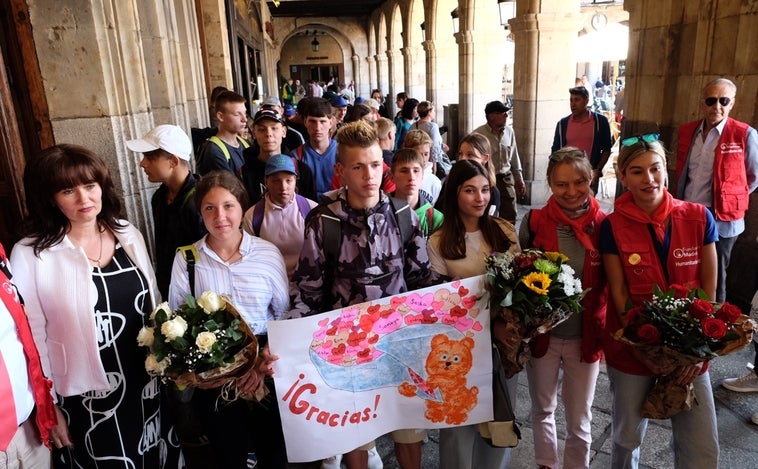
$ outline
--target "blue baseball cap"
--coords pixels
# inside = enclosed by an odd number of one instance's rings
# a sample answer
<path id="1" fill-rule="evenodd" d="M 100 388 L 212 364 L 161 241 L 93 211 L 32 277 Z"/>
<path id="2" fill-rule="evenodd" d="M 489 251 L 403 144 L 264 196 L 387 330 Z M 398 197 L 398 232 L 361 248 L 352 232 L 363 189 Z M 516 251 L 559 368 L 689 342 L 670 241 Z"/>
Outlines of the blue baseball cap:
<path id="1" fill-rule="evenodd" d="M 341 96 L 337 96 L 332 98 L 330 102 L 333 107 L 337 107 L 339 108 L 343 107 L 347 107 L 348 104 L 346 100 Z"/>
<path id="2" fill-rule="evenodd" d="M 285 117 L 290 117 L 295 115 L 296 111 L 294 106 L 290 104 L 285 104 L 283 113 Z"/>
<path id="3" fill-rule="evenodd" d="M 297 172 L 292 157 L 281 154 L 277 154 L 270 157 L 266 164 L 264 174 L 268 176 L 275 173 L 285 171 L 297 175 Z"/>

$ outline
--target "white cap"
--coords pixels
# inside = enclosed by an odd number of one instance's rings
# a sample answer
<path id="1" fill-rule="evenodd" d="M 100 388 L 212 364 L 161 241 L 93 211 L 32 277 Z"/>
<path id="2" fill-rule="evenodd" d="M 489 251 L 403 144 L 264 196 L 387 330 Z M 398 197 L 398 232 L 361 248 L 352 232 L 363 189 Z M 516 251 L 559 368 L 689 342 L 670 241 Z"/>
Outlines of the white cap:
<path id="1" fill-rule="evenodd" d="M 373 109 L 377 111 L 380 109 L 380 105 L 378 101 L 372 98 L 368 98 L 363 101 L 363 105 L 364 104 Z"/>
<path id="2" fill-rule="evenodd" d="M 192 150 L 192 142 L 185 132 L 179 126 L 163 124 L 158 126 L 151 130 L 141 139 L 130 140 L 126 142 L 127 147 L 134 152 L 144 153 L 156 150 L 161 149 L 185 161 L 189 161 Z"/>

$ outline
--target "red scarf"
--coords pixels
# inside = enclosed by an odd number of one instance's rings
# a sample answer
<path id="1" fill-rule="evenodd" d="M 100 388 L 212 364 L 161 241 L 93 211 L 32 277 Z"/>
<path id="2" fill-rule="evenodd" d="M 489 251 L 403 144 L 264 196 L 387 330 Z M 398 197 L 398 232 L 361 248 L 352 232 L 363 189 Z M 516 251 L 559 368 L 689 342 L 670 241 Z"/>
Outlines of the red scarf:
<path id="1" fill-rule="evenodd" d="M 543 210 L 545 213 L 559 225 L 569 226 L 573 231 L 577 240 L 581 243 L 584 248 L 590 251 L 595 249 L 590 234 L 586 231 L 588 227 L 591 227 L 600 208 L 597 200 L 593 197 L 589 197 L 589 208 L 586 213 L 577 218 L 570 218 L 555 200 L 555 198 L 551 196 Z"/>
<path id="2" fill-rule="evenodd" d="M 656 234 L 658 241 L 662 243 L 665 236 L 666 226 L 666 222 L 672 209 L 673 203 L 673 197 L 668 191 L 664 191 L 663 201 L 659 207 L 655 209 L 654 213 L 650 216 L 634 203 L 631 192 L 624 193 L 615 200 L 614 211 L 619 213 L 625 217 L 643 224 L 652 225 Z"/>

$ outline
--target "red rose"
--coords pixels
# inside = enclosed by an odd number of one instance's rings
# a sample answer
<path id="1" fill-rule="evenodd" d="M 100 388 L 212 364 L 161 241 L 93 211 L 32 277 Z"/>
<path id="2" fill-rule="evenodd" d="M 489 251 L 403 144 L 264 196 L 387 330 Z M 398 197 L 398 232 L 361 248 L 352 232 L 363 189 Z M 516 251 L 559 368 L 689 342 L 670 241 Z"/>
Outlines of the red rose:
<path id="1" fill-rule="evenodd" d="M 703 319 L 714 312 L 713 305 L 708 301 L 700 299 L 695 299 L 692 303 L 689 310 L 692 316 L 698 319 Z"/>
<path id="2" fill-rule="evenodd" d="M 643 310 L 642 306 L 634 306 L 626 311 L 624 314 L 625 314 L 626 323 L 629 324 L 634 324 L 637 317 L 641 314 Z"/>
<path id="3" fill-rule="evenodd" d="M 643 324 L 638 330 L 637 335 L 644 343 L 649 344 L 657 344 L 660 339 L 660 333 L 657 328 L 653 325 L 649 324 Z"/>
<path id="4" fill-rule="evenodd" d="M 706 318 L 701 321 L 701 325 L 704 335 L 709 338 L 717 340 L 723 338 L 726 333 L 727 329 L 727 325 L 722 320 L 713 318 Z"/>
<path id="5" fill-rule="evenodd" d="M 674 297 L 678 299 L 683 299 L 688 298 L 690 291 L 687 287 L 679 284 L 672 284 L 670 287 L 671 290 L 674 290 Z"/>
<path id="6" fill-rule="evenodd" d="M 728 303 L 724 303 L 721 308 L 716 312 L 715 317 L 727 323 L 734 323 L 742 314 L 741 310 L 736 306 L 732 304 Z"/>

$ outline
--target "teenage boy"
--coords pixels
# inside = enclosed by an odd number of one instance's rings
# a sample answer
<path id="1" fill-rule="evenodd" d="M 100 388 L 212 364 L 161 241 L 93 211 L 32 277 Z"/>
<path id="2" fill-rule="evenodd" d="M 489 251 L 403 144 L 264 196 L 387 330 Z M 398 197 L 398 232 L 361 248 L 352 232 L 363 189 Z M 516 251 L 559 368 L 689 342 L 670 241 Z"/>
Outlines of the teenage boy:
<path id="1" fill-rule="evenodd" d="M 130 150 L 143 155 L 140 165 L 150 182 L 161 184 L 152 197 L 151 202 L 154 224 L 156 275 L 159 290 L 162 298 L 168 298 L 172 267 L 177 247 L 195 243 L 207 232 L 194 200 L 195 188 L 198 177 L 191 172 L 189 162 L 193 142 L 179 126 L 165 124 L 157 126 L 140 139 L 130 140 L 125 143 Z M 172 385 L 167 387 L 169 408 L 176 433 L 190 469 L 205 467 L 214 461 L 201 423 L 197 420 L 192 388 L 180 391 Z"/>
<path id="2" fill-rule="evenodd" d="M 316 191 L 317 202 L 321 198 L 322 194 L 330 190 L 336 160 L 337 144 L 330 136 L 330 130 L 333 124 L 332 109 L 331 104 L 324 98 L 312 98 L 304 108 L 304 121 L 308 134 L 308 140 L 291 153 L 292 156 L 307 164 L 313 173 L 313 179 Z"/>
<path id="3" fill-rule="evenodd" d="M 131 151 L 144 154 L 140 165 L 150 182 L 161 184 L 152 197 L 151 201 L 154 223 L 156 274 L 159 290 L 163 298 L 167 298 L 173 262 L 177 248 L 198 241 L 205 233 L 203 222 L 194 202 L 195 186 L 198 178 L 190 171 L 189 161 L 192 144 L 186 133 L 178 126 L 165 124 L 157 126 L 140 139 L 130 140 L 125 143 Z"/>
<path id="4" fill-rule="evenodd" d="M 253 122 L 253 137 L 256 144 L 244 150 L 244 159 L 245 163 L 242 170 L 242 179 L 250 197 L 250 201 L 253 205 L 260 200 L 265 190 L 265 167 L 271 156 L 288 152 L 283 146 L 285 131 L 284 119 L 277 111 L 270 109 L 264 109 L 256 113 Z M 316 197 L 312 171 L 306 163 L 299 161 L 296 168 L 298 174 L 297 185 L 298 192 L 304 197 L 314 200 Z"/>
<path id="5" fill-rule="evenodd" d="M 280 154 L 269 157 L 264 170 L 265 192 L 264 197 L 246 211 L 244 217 L 243 228 L 251 234 L 262 238 L 276 245 L 283 255 L 287 271 L 287 276 L 291 279 L 296 267 L 303 244 L 304 234 L 304 220 L 310 210 L 318 204 L 296 193 L 297 172 L 293 158 L 289 156 Z"/>
<path id="6" fill-rule="evenodd" d="M 430 283 L 431 275 L 425 240 L 420 228 L 418 217 L 402 203 L 391 199 L 380 191 L 383 163 L 381 150 L 376 132 L 370 123 L 361 120 L 344 125 L 337 134 L 338 141 L 336 170 L 345 186 L 325 195 L 322 202 L 312 210 L 306 222 L 305 237 L 298 265 L 290 285 L 294 307 L 290 314 L 295 317 L 311 315 L 420 288 Z M 402 467 L 420 467 L 421 443 L 426 433 L 422 431 L 407 430 L 403 443 L 396 443 L 396 455 Z M 367 445 L 344 455 L 343 461 L 349 469 L 367 468 Z M 339 232 L 339 239 L 325 239 L 325 234 Z M 339 250 L 333 253 L 327 244 Z"/>
<path id="7" fill-rule="evenodd" d="M 218 132 L 201 146 L 197 159 L 197 170 L 201 176 L 213 170 L 221 169 L 230 171 L 241 177 L 241 170 L 244 164 L 243 150 L 250 145 L 241 136 L 247 129 L 247 111 L 245 105 L 246 101 L 244 97 L 232 91 L 223 91 L 217 98 L 215 104 L 216 116 L 218 120 Z"/>
<path id="8" fill-rule="evenodd" d="M 396 126 L 390 119 L 383 117 L 380 118 L 375 121 L 375 128 L 379 138 L 379 143 L 382 150 L 384 162 L 388 165 L 391 165 L 392 161 L 396 130 Z"/>
<path id="9" fill-rule="evenodd" d="M 434 208 L 428 200 L 428 195 L 420 188 L 424 177 L 424 170 L 425 164 L 424 157 L 416 151 L 411 149 L 401 149 L 393 156 L 391 170 L 392 178 L 397 188 L 390 196 L 406 201 L 411 208 L 413 208 L 419 218 L 422 232 L 427 238 L 443 224 L 443 214 Z"/>
<path id="10" fill-rule="evenodd" d="M 424 171 L 424 176 L 421 188 L 427 195 L 429 202 L 434 206 L 441 192 L 442 184 L 440 180 L 433 172 L 433 164 L 430 160 L 432 140 L 430 136 L 422 130 L 415 129 L 408 132 L 403 143 L 403 148 L 407 148 L 412 149 L 421 154 L 425 162 Z"/>

